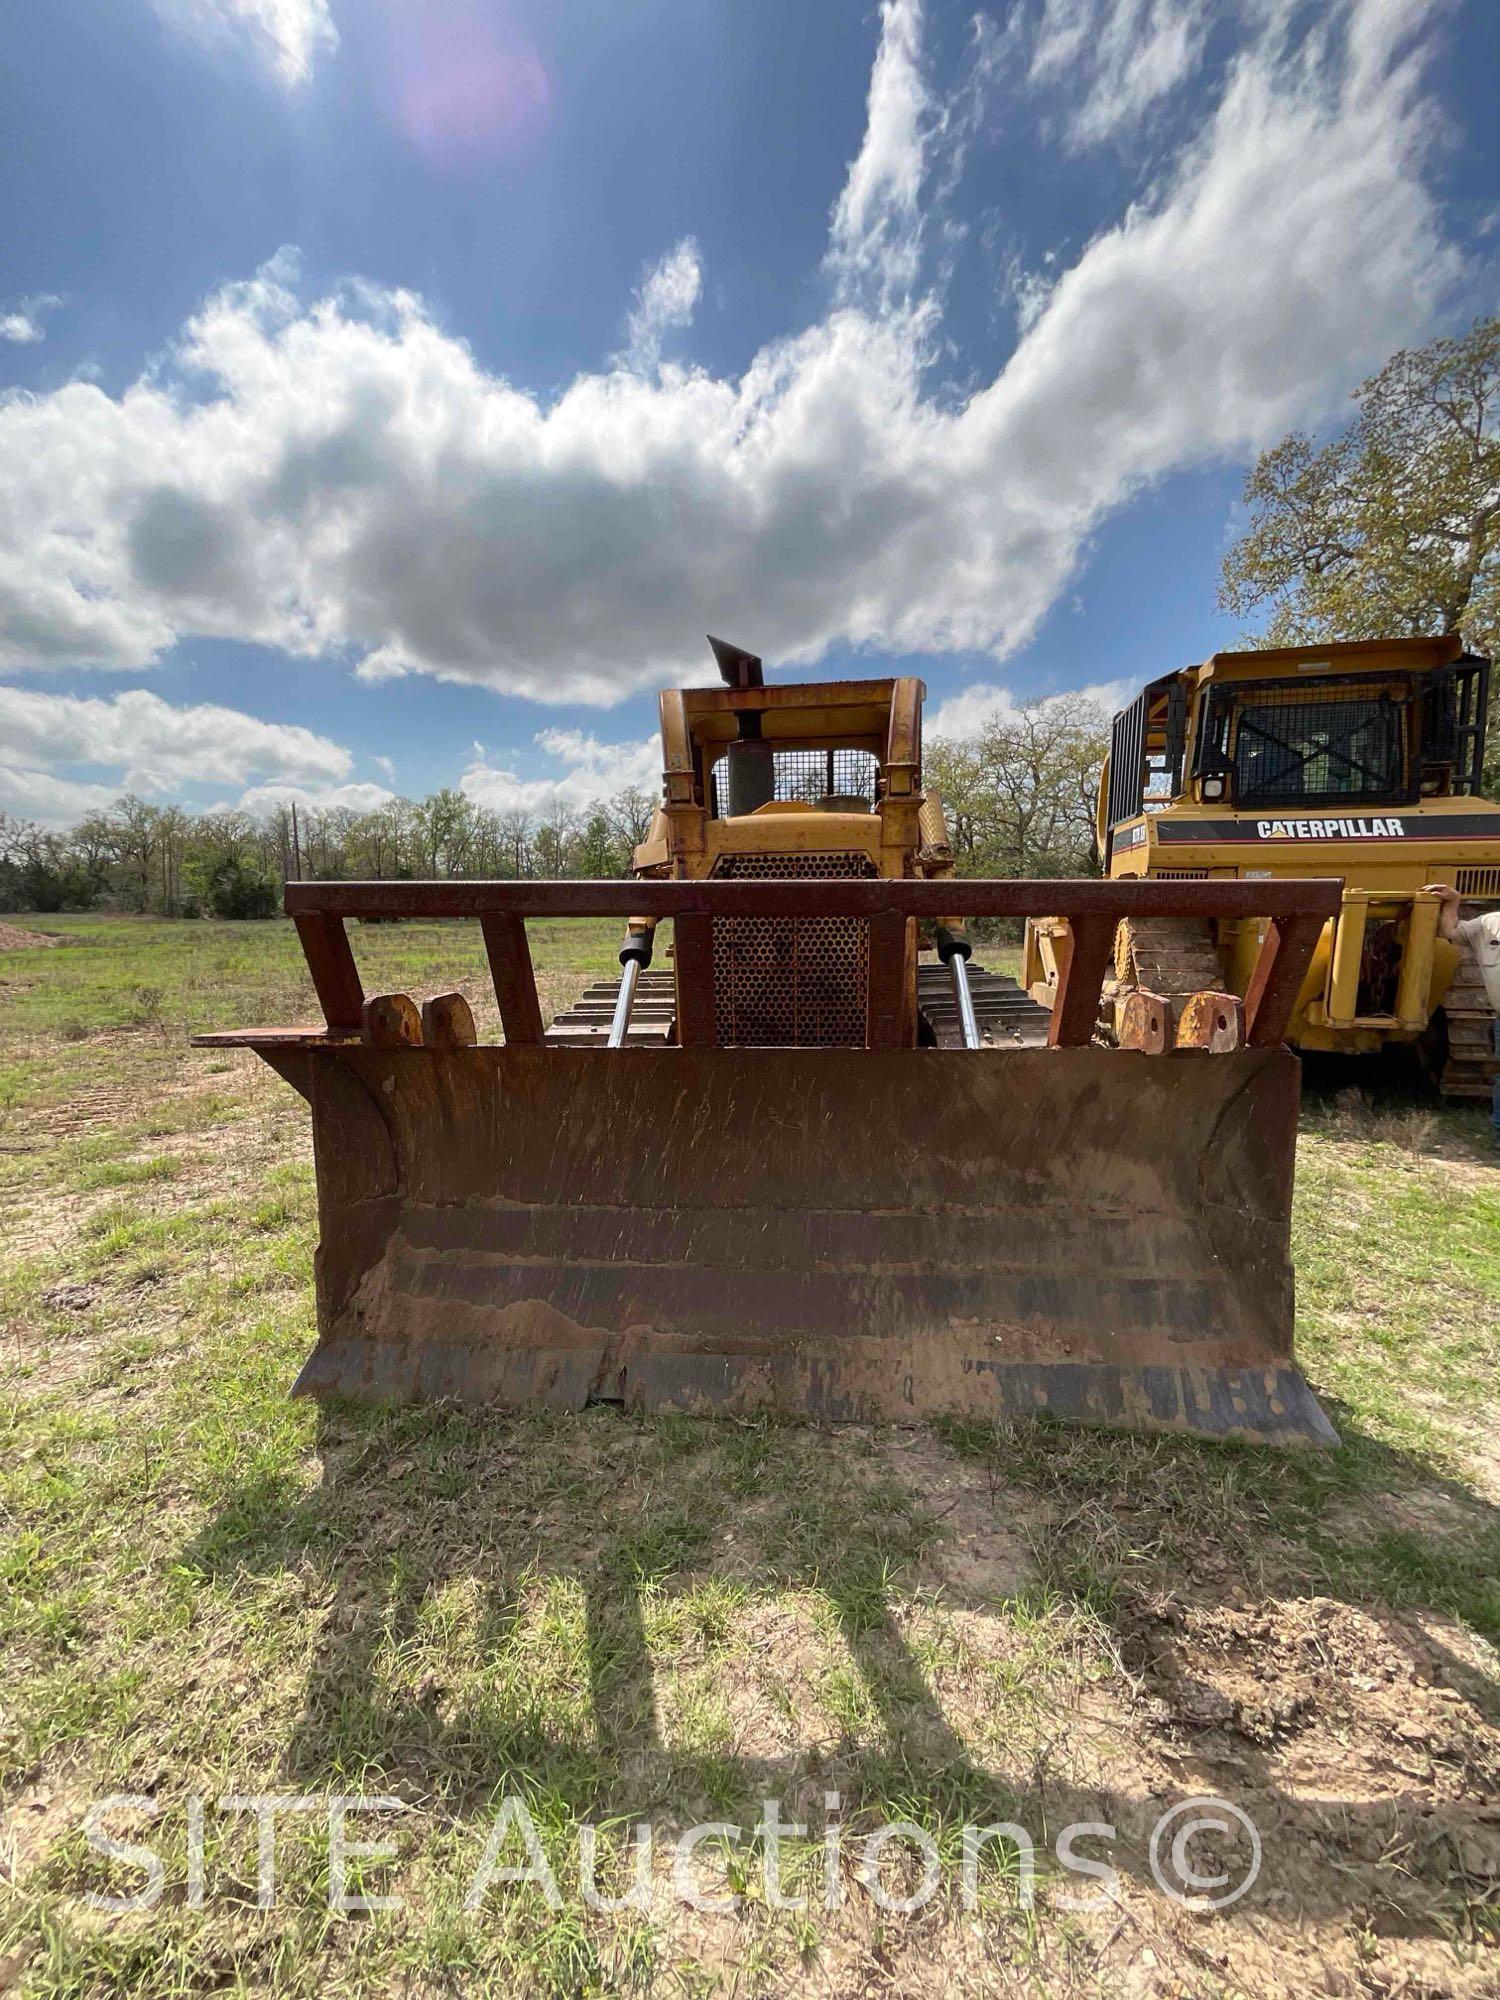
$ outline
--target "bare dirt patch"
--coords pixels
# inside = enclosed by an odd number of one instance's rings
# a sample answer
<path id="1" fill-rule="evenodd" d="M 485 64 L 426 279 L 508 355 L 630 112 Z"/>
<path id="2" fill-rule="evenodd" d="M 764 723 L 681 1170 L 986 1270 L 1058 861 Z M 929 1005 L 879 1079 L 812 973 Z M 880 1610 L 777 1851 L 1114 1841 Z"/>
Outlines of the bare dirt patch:
<path id="1" fill-rule="evenodd" d="M 939 1590 L 956 1604 L 969 1607 L 993 1604 L 1015 1595 L 1032 1576 L 1031 1536 L 1041 1516 L 1035 1500 L 996 1486 L 982 1469 L 958 1459 L 928 1432 L 888 1432 L 872 1438 L 880 1462 L 908 1488 L 914 1501 L 942 1526 L 918 1573 L 919 1583 Z"/>
<path id="2" fill-rule="evenodd" d="M 1385 1492 L 1374 1498 L 1367 1496 L 1341 1503 L 1329 1509 L 1325 1522 L 1326 1530 L 1339 1542 L 1369 1542 L 1381 1533 L 1393 1529 L 1442 1541 L 1471 1535 L 1484 1527 L 1488 1511 L 1483 1501 L 1469 1492 L 1433 1486 Z"/>
<path id="3" fill-rule="evenodd" d="M 1455 1657 L 1413 1618 L 1324 1598 L 1269 1599 L 1245 1607 L 1187 1602 L 1169 1595 L 1137 1606 L 1122 1635 L 1125 1662 L 1140 1675 L 1146 1714 L 1155 1734 L 1216 1765 L 1275 1773 L 1291 1795 L 1406 1796 L 1417 1779 L 1426 1799 L 1483 1800 L 1500 1794 L 1500 1728 L 1475 1709 L 1454 1681 Z"/>

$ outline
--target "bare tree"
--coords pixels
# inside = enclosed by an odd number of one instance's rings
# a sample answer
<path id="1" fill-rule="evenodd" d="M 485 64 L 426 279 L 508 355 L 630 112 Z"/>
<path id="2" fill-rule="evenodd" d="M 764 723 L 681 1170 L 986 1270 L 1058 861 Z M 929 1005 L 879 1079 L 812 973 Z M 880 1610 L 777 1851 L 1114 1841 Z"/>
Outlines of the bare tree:
<path id="1" fill-rule="evenodd" d="M 1108 718 L 1098 706 L 1073 693 L 1025 700 L 990 719 L 973 738 L 931 744 L 926 757 L 926 778 L 940 791 L 960 869 L 1004 875 L 1052 875 L 1086 871 L 1096 866 L 1094 817 L 1100 769 L 1108 743 Z"/>
<path id="2" fill-rule="evenodd" d="M 579 816 L 574 808 L 559 798 L 555 798 L 545 811 L 533 837 L 533 851 L 538 873 L 545 878 L 560 878 L 570 873 L 570 847 L 579 829 Z"/>
<path id="3" fill-rule="evenodd" d="M 533 829 L 532 816 L 523 808 L 511 808 L 500 816 L 501 833 L 507 849 L 511 872 L 517 879 L 524 878 L 529 872 L 530 846 Z"/>
<path id="4" fill-rule="evenodd" d="M 615 793 L 606 803 L 605 810 L 612 831 L 625 848 L 632 849 L 647 838 L 658 799 L 640 787 L 628 786 Z"/>

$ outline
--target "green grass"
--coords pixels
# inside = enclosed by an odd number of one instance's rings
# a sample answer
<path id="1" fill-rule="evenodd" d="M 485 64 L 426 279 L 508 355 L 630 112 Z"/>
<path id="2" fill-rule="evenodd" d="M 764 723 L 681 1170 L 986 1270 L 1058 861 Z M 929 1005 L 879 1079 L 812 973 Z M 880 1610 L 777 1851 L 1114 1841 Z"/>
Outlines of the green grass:
<path id="1" fill-rule="evenodd" d="M 952 1423 L 911 1431 L 428 1408 L 319 1410 L 286 1394 L 312 1343 L 316 1205 L 302 1101 L 251 1059 L 185 1048 L 190 1029 L 305 1016 L 311 1001 L 289 928 L 56 918 L 68 945 L 0 956 L 0 1389 L 0 1795 L 6 1807 L 0 1962 L 28 1995 L 870 1992 L 1143 1990 L 1149 1948 L 1175 1993 L 1297 1991 L 1312 1952 L 1351 1981 L 1376 1955 L 1433 1990 L 1481 1994 L 1491 1886 L 1453 1863 L 1494 1752 L 1500 1561 L 1495 1450 L 1500 1207 L 1479 1113 L 1310 1102 L 1300 1152 L 1295 1234 L 1302 1355 L 1344 1438 L 1336 1453 L 1294 1455 L 1056 1428 Z M 883 1917 L 844 1863 L 842 1908 L 775 1911 L 764 1902 L 755 1822 L 767 1795 L 810 1829 L 787 1843 L 784 1880 L 821 1886 L 826 1792 L 837 1792 L 848 1841 L 897 1818 L 926 1830 L 954 1876 L 965 1822 L 1115 1820 L 1123 1834 L 1117 1901 L 1102 1916 L 1072 1911 L 1046 1852 L 1035 1912 L 1021 1906 L 1013 1849 L 987 1853 L 977 1920 L 944 1897 L 918 1918 Z M 400 1886 L 403 1908 L 356 1918 L 328 1912 L 327 1844 L 310 1820 L 283 1819 L 278 1903 L 256 1909 L 253 1826 L 209 1810 L 204 1908 L 187 1906 L 187 1799 L 251 1791 L 390 1794 L 408 1809 L 378 1826 L 398 1863 L 363 1865 L 371 1887 Z M 1232 1919 L 1186 1921 L 1154 1897 L 1144 1856 L 1153 1798 L 1219 1790 L 1264 1812 L 1273 1900 Z M 601 1887 L 626 1888 L 630 1825 L 725 1819 L 747 1829 L 702 1869 L 745 1897 L 735 1917 L 695 1917 L 662 1885 L 648 1910 L 606 1916 L 575 1893 L 583 1826 L 599 1827 Z M 467 926 L 355 927 L 369 989 L 485 991 L 478 941 Z M 80 1825 L 90 1799 L 145 1792 L 167 1881 L 151 1916 L 100 1917 L 80 1898 L 134 1879 L 89 1849 Z M 494 1883 L 478 1912 L 463 1904 L 500 1797 L 522 1796 L 568 1896 L 554 1913 L 522 1884 Z M 539 975 L 558 995 L 613 966 L 614 925 L 534 926 Z M 1196 1722 L 1205 1687 L 1254 1711 L 1300 1688 L 1286 1744 Z M 1412 1717 L 1432 1740 L 1416 1750 L 1396 1732 Z M 1322 1759 L 1301 1791 L 1297 1757 Z"/>
<path id="2" fill-rule="evenodd" d="M 1409 1115 L 1405 1122 L 1346 1111 L 1340 1125 L 1315 1117 L 1299 1148 L 1294 1254 L 1299 1286 L 1299 1343 L 1327 1390 L 1350 1403 L 1372 1434 L 1390 1443 L 1421 1447 L 1435 1464 L 1462 1467 L 1477 1428 L 1490 1421 L 1500 1363 L 1500 1175 L 1487 1164 L 1458 1184 L 1446 1160 L 1401 1142 L 1411 1128 L 1462 1144 L 1479 1121 L 1473 1114 Z"/>
<path id="3" fill-rule="evenodd" d="M 81 1167 L 74 1179 L 74 1185 L 82 1191 L 129 1186 L 175 1178 L 180 1170 L 180 1163 L 170 1155 L 154 1154 L 142 1159 L 104 1160 L 95 1165 Z"/>
<path id="4" fill-rule="evenodd" d="M 143 1028 L 179 1032 L 316 1019 L 316 1005 L 293 927 L 283 919 L 249 923 L 181 922 L 146 918 L 57 915 L 29 922 L 66 940 L 53 949 L 0 953 L 0 1006 L 12 1034 L 57 1035 L 67 1043 L 109 1030 Z M 349 934 L 367 991 L 438 991 L 456 988 L 484 1000 L 490 985 L 477 923 L 349 924 Z M 538 921 L 527 926 L 535 962 L 545 979 L 560 982 L 617 971 L 618 922 L 601 920 Z M 0 1071 L 0 1106 L 4 1101 L 6 1071 Z"/>

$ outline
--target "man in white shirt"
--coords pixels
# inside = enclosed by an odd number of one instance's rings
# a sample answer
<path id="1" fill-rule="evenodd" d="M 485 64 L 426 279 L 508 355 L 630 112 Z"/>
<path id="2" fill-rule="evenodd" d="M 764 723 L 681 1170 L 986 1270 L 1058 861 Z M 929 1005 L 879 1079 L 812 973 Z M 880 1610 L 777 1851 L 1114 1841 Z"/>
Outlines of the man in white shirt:
<path id="1" fill-rule="evenodd" d="M 1468 946 L 1479 966 L 1492 1016 L 1491 1026 L 1492 1042 L 1496 1055 L 1500 1058 L 1500 910 L 1490 911 L 1468 920 L 1461 920 L 1459 914 L 1461 899 L 1457 889 L 1440 884 L 1428 884 L 1427 891 L 1440 897 L 1439 933 L 1445 938 Z M 1492 1122 L 1496 1147 L 1500 1150 L 1500 1070 L 1493 1081 Z"/>

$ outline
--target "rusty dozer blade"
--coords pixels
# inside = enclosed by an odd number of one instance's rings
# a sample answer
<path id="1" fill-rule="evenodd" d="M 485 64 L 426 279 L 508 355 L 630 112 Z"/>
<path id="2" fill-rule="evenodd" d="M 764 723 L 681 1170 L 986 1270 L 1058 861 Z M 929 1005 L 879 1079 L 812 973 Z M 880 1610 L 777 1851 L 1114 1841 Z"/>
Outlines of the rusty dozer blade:
<path id="1" fill-rule="evenodd" d="M 319 1201 L 318 1343 L 297 1384 L 303 1392 L 377 1400 L 430 1399 L 884 1419 L 1045 1413 L 1079 1421 L 1286 1445 L 1337 1442 L 1292 1358 L 1293 1284 L 1288 1248 L 1300 1067 L 1282 1043 L 1287 1019 L 1338 883 L 1262 881 L 841 880 L 292 884 L 286 890 L 327 1026 L 229 1031 L 199 1040 L 255 1049 L 310 1100 Z M 806 919 L 832 913 L 869 925 L 864 1047 L 721 1047 L 714 995 L 718 919 Z M 914 922 L 1027 914 L 1046 908 L 1070 926 L 1046 1048 L 917 1046 Z M 630 915 L 674 919 L 674 1046 L 565 1047 L 545 1039 L 524 925 L 531 916 Z M 1090 1046 L 1117 921 L 1151 914 L 1266 920 L 1246 999 L 1210 993 L 1197 1048 L 1147 1019 L 1135 1049 Z M 479 920 L 507 1040 L 480 1046 L 463 997 L 365 996 L 344 926 L 349 918 L 422 916 Z"/>
<path id="2" fill-rule="evenodd" d="M 1289 1194 L 1298 1097 L 1298 1064 L 1284 1048 L 1146 1058 L 1093 1048 L 1013 1051 L 378 1049 L 349 1044 L 270 1056 L 312 1103 L 322 1237 L 317 1269 L 319 1340 L 297 1387 L 369 1400 L 450 1397 L 503 1404 L 616 1402 L 647 1410 L 772 1412 L 848 1420 L 1027 1414 L 1280 1443 L 1332 1443 L 1333 1433 L 1290 1356 Z"/>

